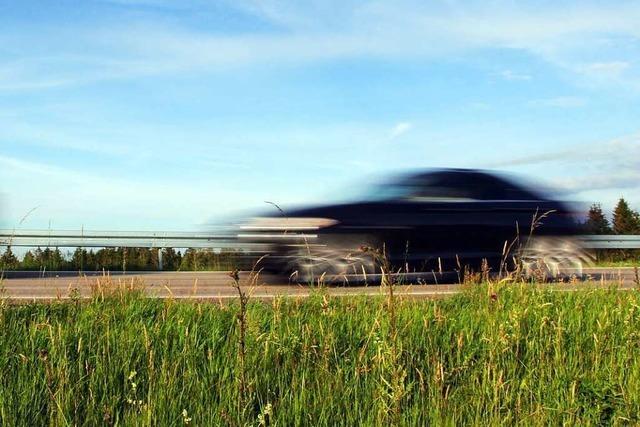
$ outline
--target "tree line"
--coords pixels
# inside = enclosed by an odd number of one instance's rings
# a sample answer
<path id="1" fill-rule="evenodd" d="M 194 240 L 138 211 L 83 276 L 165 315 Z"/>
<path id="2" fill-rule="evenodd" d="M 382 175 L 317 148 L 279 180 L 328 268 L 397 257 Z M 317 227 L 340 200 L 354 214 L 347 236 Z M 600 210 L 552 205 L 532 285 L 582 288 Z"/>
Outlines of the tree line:
<path id="1" fill-rule="evenodd" d="M 589 210 L 587 219 L 584 225 L 585 231 L 590 234 L 594 234 L 605 235 L 609 234 L 630 235 L 640 234 L 640 214 L 638 211 L 631 209 L 625 198 L 620 198 L 613 211 L 611 223 L 607 218 L 602 209 L 601 204 L 592 204 Z"/>
<path id="2" fill-rule="evenodd" d="M 139 271 L 158 270 L 159 261 L 157 249 L 141 248 L 105 248 L 94 251 L 78 248 L 73 253 L 64 253 L 58 248 L 39 248 L 27 251 L 22 259 L 18 259 L 9 245 L 0 258 L 0 270 L 61 271 Z M 218 252 L 209 250 L 186 249 L 183 253 L 172 248 L 163 249 L 162 264 L 165 271 L 229 270 L 246 267 L 247 257 L 237 250 L 223 250 Z M 624 198 L 620 198 L 615 207 L 610 222 L 603 210 L 601 204 L 595 203 L 589 209 L 586 221 L 582 224 L 585 234 L 610 234 L 627 235 L 640 234 L 640 213 L 632 209 Z M 596 254 L 599 260 L 617 261 L 640 258 L 640 250 L 613 250 L 609 251 L 599 250 Z"/>
<path id="3" fill-rule="evenodd" d="M 0 258 L 0 269 L 4 270 L 51 271 L 145 271 L 158 270 L 159 262 L 158 249 L 140 248 L 104 248 L 96 250 L 87 250 L 83 248 L 78 248 L 72 252 L 64 253 L 58 248 L 39 248 L 27 251 L 20 260 L 9 245 Z M 241 252 L 236 250 L 224 250 L 220 251 L 188 249 L 183 252 L 170 248 L 162 249 L 162 269 L 166 271 L 231 270 L 240 266 L 244 258 Z"/>
<path id="4" fill-rule="evenodd" d="M 590 207 L 586 221 L 583 225 L 584 229 L 587 234 L 603 235 L 609 235 L 613 234 L 622 235 L 635 235 L 640 234 L 640 213 L 632 209 L 624 198 L 620 198 L 613 211 L 610 222 L 604 213 L 600 204 L 594 204 Z M 598 261 L 620 262 L 629 261 L 640 261 L 640 250 L 620 249 L 614 249 L 612 250 L 596 250 L 595 254 Z"/>

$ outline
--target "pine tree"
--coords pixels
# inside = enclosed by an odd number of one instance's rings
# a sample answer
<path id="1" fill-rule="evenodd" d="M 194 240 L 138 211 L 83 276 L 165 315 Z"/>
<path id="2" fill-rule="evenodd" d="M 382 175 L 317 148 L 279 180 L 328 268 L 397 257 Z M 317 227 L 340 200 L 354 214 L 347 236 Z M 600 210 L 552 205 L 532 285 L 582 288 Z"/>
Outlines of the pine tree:
<path id="1" fill-rule="evenodd" d="M 196 251 L 193 249 L 187 249 L 182 257 L 180 266 L 178 270 L 185 271 L 190 271 L 195 270 L 196 263 L 195 261 L 196 255 Z"/>
<path id="2" fill-rule="evenodd" d="M 592 234 L 598 234 L 602 235 L 607 234 L 611 234 L 612 231 L 609 222 L 605 216 L 603 212 L 600 204 L 595 203 L 589 208 L 588 217 L 585 226 L 587 233 Z"/>
<path id="3" fill-rule="evenodd" d="M 22 263 L 22 269 L 27 270 L 38 270 L 39 265 L 37 260 L 33 253 L 31 251 L 27 251 L 24 256 L 21 265 Z"/>
<path id="4" fill-rule="evenodd" d="M 86 253 L 84 270 L 87 271 L 96 271 L 98 270 L 97 266 L 96 255 L 92 248 L 88 253 Z"/>
<path id="5" fill-rule="evenodd" d="M 41 253 L 42 264 L 47 271 L 53 270 L 52 269 L 51 263 L 52 257 L 52 252 L 53 252 L 50 248 L 46 247 Z"/>
<path id="6" fill-rule="evenodd" d="M 46 264 L 44 258 L 44 253 L 40 247 L 39 247 L 35 250 L 34 255 L 34 257 L 37 264 L 38 270 L 41 270 L 45 268 Z"/>
<path id="7" fill-rule="evenodd" d="M 50 269 L 54 271 L 57 271 L 66 270 L 66 261 L 64 256 L 60 250 L 58 249 L 60 248 L 55 248 L 55 249 L 51 254 L 51 265 Z"/>
<path id="8" fill-rule="evenodd" d="M 87 269 L 86 263 L 87 253 L 86 249 L 80 248 L 76 248 L 72 256 L 72 261 L 71 259 L 73 269 L 79 271 L 83 271 Z"/>
<path id="9" fill-rule="evenodd" d="M 622 198 L 621 198 L 615 208 L 613 215 L 613 232 L 616 234 L 636 234 L 640 233 L 640 214 L 630 208 L 627 202 Z"/>
<path id="10" fill-rule="evenodd" d="M 165 248 L 163 256 L 163 269 L 166 270 L 173 271 L 178 269 L 180 265 L 180 253 L 175 251 L 173 248 Z"/>
<path id="11" fill-rule="evenodd" d="M 18 260 L 11 250 L 11 246 L 7 246 L 6 250 L 0 259 L 0 268 L 3 270 L 13 270 L 17 268 L 19 264 Z"/>

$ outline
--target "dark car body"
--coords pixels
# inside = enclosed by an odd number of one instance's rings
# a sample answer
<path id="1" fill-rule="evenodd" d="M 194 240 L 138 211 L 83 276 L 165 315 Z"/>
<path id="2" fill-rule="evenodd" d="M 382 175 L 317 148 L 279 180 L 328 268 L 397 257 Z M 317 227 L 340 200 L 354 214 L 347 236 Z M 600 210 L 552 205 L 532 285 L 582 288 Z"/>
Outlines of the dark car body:
<path id="1" fill-rule="evenodd" d="M 277 214 L 245 228 L 251 232 L 244 234 L 245 238 L 269 244 L 269 260 L 265 265 L 282 272 L 296 269 L 305 257 L 312 259 L 319 253 L 326 257 L 330 249 L 344 257 L 348 253 L 353 254 L 360 246 L 382 249 L 394 268 L 409 271 L 456 270 L 465 265 L 478 269 L 485 258 L 495 271 L 513 242 L 520 246 L 534 232 L 536 237 L 553 236 L 569 237 L 578 234 L 578 228 L 570 206 L 501 176 L 484 171 L 457 169 L 443 169 L 404 175 L 375 188 L 366 196 L 348 203 L 303 208 Z M 533 231 L 531 222 L 537 222 Z"/>

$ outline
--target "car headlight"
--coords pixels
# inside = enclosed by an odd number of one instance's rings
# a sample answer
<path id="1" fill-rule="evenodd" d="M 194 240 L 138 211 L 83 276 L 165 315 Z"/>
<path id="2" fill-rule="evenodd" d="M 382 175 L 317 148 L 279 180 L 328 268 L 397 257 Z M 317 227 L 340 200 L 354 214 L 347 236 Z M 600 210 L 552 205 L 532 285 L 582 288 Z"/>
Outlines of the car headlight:
<path id="1" fill-rule="evenodd" d="M 338 223 L 338 221 L 327 218 L 290 217 L 258 217 L 250 219 L 246 224 L 241 225 L 240 229 L 247 230 L 251 230 L 256 231 L 260 230 L 269 231 L 299 231 L 316 230 L 334 225 Z"/>

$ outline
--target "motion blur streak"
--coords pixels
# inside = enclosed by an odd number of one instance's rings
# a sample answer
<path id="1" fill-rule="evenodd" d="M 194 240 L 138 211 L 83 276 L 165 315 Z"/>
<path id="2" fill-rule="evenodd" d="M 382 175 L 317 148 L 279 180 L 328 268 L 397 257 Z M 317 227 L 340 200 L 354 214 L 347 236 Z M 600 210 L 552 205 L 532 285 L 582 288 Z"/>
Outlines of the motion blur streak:
<path id="1" fill-rule="evenodd" d="M 265 268 L 283 274 L 296 273 L 302 281 L 323 274 L 333 277 L 349 274 L 373 274 L 377 269 L 374 261 L 361 247 L 383 248 L 394 269 L 404 271 L 459 271 L 466 266 L 478 270 L 484 259 L 491 270 L 496 271 L 514 255 L 508 249 L 519 250 L 529 263 L 545 262 L 555 275 L 565 268 L 580 269 L 590 258 L 581 247 L 576 237 L 579 233 L 575 207 L 554 198 L 547 192 L 495 173 L 465 169 L 441 169 L 409 173 L 394 177 L 347 202 L 308 207 L 263 216 L 238 225 L 240 230 L 251 229 L 251 234 L 237 233 L 247 244 L 267 242 Z M 305 230 L 313 230 L 313 235 L 304 234 Z"/>

